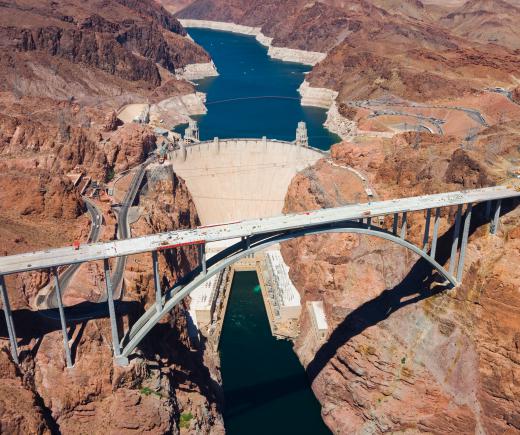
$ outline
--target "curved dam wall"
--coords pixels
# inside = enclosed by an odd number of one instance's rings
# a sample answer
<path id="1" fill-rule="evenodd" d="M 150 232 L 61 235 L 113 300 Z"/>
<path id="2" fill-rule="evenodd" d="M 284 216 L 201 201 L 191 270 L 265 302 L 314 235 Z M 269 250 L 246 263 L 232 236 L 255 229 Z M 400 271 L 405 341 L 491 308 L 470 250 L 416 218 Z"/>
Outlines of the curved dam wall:
<path id="1" fill-rule="evenodd" d="M 169 154 L 170 162 L 175 172 L 185 180 L 195 203 L 202 225 L 207 225 L 276 215 L 281 214 L 287 189 L 292 178 L 300 171 L 327 155 L 324 152 L 292 143 L 266 139 L 218 139 L 191 145 L 183 149 L 173 151 Z"/>

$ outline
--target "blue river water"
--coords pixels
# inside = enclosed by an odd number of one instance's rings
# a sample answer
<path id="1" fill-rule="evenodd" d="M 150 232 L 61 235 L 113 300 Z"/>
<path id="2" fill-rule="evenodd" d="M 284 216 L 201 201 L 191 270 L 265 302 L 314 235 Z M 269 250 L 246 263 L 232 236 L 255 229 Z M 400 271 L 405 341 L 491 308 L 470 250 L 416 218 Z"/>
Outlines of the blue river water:
<path id="1" fill-rule="evenodd" d="M 275 339 L 271 332 L 257 277 L 255 272 L 241 272 L 235 274 L 223 327 L 220 344 L 221 367 L 225 400 L 224 419 L 228 435 L 312 435 L 331 434 L 321 418 L 320 405 L 312 392 L 306 372 L 296 356 L 289 341 Z M 198 117 L 201 139 L 263 137 L 294 141 L 297 123 L 302 120 L 307 123 L 310 145 L 327 150 L 340 139 L 321 126 L 326 118 L 326 111 L 318 108 L 302 108 L 297 90 L 310 67 L 270 59 L 265 48 L 252 37 L 204 29 L 189 29 L 190 36 L 209 52 L 220 74 L 216 77 L 198 81 L 198 90 L 207 93 L 208 114 Z"/>
<path id="2" fill-rule="evenodd" d="M 326 110 L 318 108 L 302 107 L 300 103 L 300 96 L 297 91 L 310 67 L 294 63 L 273 60 L 267 56 L 267 49 L 256 41 L 254 37 L 212 30 L 188 28 L 191 37 L 209 52 L 219 72 L 220 76 L 197 81 L 198 90 L 206 93 L 208 114 L 198 117 L 201 139 L 207 140 L 217 136 L 223 138 L 259 138 L 266 136 L 271 139 L 294 140 L 297 123 L 304 120 L 307 124 L 310 145 L 325 150 L 340 140 L 338 136 L 328 131 L 322 125 L 326 118 Z"/>

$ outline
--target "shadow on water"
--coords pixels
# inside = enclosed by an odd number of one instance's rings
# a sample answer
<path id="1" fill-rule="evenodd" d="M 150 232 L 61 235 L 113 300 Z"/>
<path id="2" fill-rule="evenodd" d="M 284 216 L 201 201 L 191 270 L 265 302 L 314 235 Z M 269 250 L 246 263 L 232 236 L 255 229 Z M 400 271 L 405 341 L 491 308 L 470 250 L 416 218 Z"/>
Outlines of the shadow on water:
<path id="1" fill-rule="evenodd" d="M 247 412 L 254 408 L 261 407 L 271 402 L 276 400 L 310 388 L 308 379 L 304 372 L 300 375 L 294 375 L 283 378 L 279 378 L 266 382 L 255 384 L 249 386 L 231 390 L 226 390 L 225 396 L 226 406 L 232 411 L 226 412 L 226 417 L 231 418 Z"/>
<path id="2" fill-rule="evenodd" d="M 289 341 L 279 340 L 272 336 L 261 292 L 258 291 L 258 280 L 256 272 L 237 272 L 234 276 L 223 326 L 220 347 L 222 375 L 225 402 L 224 413 L 225 426 L 228 434 L 309 434 L 316 435 L 330 433 L 321 419 L 319 403 L 313 395 L 305 370 L 298 360 Z"/>

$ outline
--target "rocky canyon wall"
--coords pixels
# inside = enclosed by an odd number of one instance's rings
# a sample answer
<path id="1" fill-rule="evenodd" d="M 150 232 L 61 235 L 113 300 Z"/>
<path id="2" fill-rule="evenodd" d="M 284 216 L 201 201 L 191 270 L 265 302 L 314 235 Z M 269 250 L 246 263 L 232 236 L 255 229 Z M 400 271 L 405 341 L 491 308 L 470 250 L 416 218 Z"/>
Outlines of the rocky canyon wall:
<path id="1" fill-rule="evenodd" d="M 404 249 L 378 239 L 351 235 L 336 235 L 307 237 L 283 244 L 282 251 L 291 271 L 291 277 L 302 296 L 302 304 L 312 300 L 323 300 L 329 324 L 329 337 L 323 345 L 316 345 L 307 308 L 302 310 L 301 333 L 294 347 L 312 381 L 313 389 L 321 403 L 323 418 L 335 434 L 404 432 L 419 433 L 516 433 L 520 430 L 518 400 L 520 364 L 518 341 L 520 307 L 518 293 L 520 277 L 515 266 L 519 261 L 520 210 L 509 203 L 502 218 L 499 236 L 490 236 L 488 227 L 480 221 L 484 209 L 475 209 L 462 285 L 448 291 L 425 263 Z M 363 190 L 354 186 L 351 172 L 339 168 L 348 164 L 364 172 L 381 199 L 399 197 L 496 184 L 505 174 L 499 170 L 504 157 L 519 156 L 516 144 L 520 132 L 518 123 L 509 123 L 496 128 L 490 128 L 478 136 L 472 149 L 462 151 L 457 140 L 424 134 L 419 139 L 411 133 L 362 145 L 343 143 L 332 147 L 332 157 L 336 170 L 332 172 L 329 163 L 323 161 L 295 177 L 286 198 L 285 211 L 289 212 L 341 205 L 351 202 L 367 201 Z M 424 213 L 413 213 L 409 218 L 408 237 L 420 244 L 424 222 Z M 444 210 L 441 219 L 441 247 L 449 246 L 454 210 Z M 441 262 L 447 261 L 448 253 L 440 249 Z"/>
<path id="2" fill-rule="evenodd" d="M 0 380 L 0 389 L 11 392 L 3 396 L 0 422 L 1 432 L 18 433 L 83 433 L 119 433 L 131 431 L 155 433 L 177 433 L 187 423 L 180 424 L 181 415 L 190 415 L 187 425 L 199 433 L 223 433 L 223 425 L 220 413 L 219 385 L 211 378 L 219 375 L 210 373 L 202 361 L 214 356 L 193 345 L 188 335 L 186 313 L 189 301 L 176 308 L 167 319 L 163 320 L 145 340 L 128 367 L 116 367 L 113 362 L 109 319 L 83 321 L 69 320 L 74 368 L 65 368 L 62 338 L 58 323 L 28 311 L 12 297 L 17 333 L 23 340 L 20 369 L 16 367 L 10 359 L 6 350 L 7 343 L 3 339 L 2 363 L 6 372 Z M 168 167 L 157 166 L 147 172 L 146 188 L 138 203 L 143 216 L 132 227 L 133 235 L 193 227 L 199 222 L 196 211 L 185 185 Z M 130 321 L 155 302 L 151 258 L 148 254 L 129 258 L 126 268 L 124 298 L 117 304 L 121 317 L 120 328 L 127 328 Z M 167 288 L 198 263 L 197 250 L 186 248 L 160 256 L 160 269 L 163 287 Z M 25 289 L 18 288 L 18 281 L 8 280 L 10 295 L 21 292 L 34 295 L 38 281 L 25 282 Z M 98 267 L 97 285 L 104 286 L 103 278 Z M 33 322 L 25 322 L 32 315 Z M 18 391 L 20 395 L 13 395 L 12 391 Z M 16 405 L 24 400 L 23 406 Z"/>
<path id="3" fill-rule="evenodd" d="M 157 145 L 152 126 L 132 123 L 123 125 L 117 118 L 117 109 L 129 103 L 157 103 L 171 97 L 193 94 L 195 87 L 177 76 L 187 65 L 211 61 L 203 49 L 190 41 L 179 22 L 153 1 L 117 0 L 99 3 L 94 1 L 1 3 L 0 8 L 0 113 L 0 241 L 0 256 L 69 245 L 75 240 L 86 242 L 93 225 L 101 225 L 100 240 L 116 238 L 116 216 L 108 203 L 95 200 L 104 218 L 91 224 L 85 201 L 72 179 L 79 174 L 102 184 L 143 162 Z M 175 433 L 193 431 L 200 433 L 223 433 L 217 385 L 202 360 L 212 357 L 195 347 L 187 335 L 185 306 L 179 307 L 153 331 L 126 368 L 113 365 L 111 332 L 108 319 L 84 320 L 67 312 L 70 344 L 74 367 L 66 369 L 58 315 L 50 310 L 32 311 L 39 291 L 48 287 L 52 277 L 45 271 L 6 277 L 6 281 L 19 341 L 21 365 L 17 366 L 11 361 L 5 324 L 1 323 L 0 433 Z M 142 216 L 132 229 L 134 235 L 191 227 L 199 221 L 184 183 L 172 173 L 157 175 L 149 174 L 146 193 L 139 199 Z M 151 257 L 139 256 L 128 261 L 123 299 L 117 303 L 120 334 L 152 302 L 154 293 L 151 275 Z M 102 263 L 96 261 L 80 269 L 64 295 L 65 303 L 92 307 L 105 292 Z M 186 249 L 160 256 L 160 267 L 165 289 L 197 263 L 196 252 Z"/>

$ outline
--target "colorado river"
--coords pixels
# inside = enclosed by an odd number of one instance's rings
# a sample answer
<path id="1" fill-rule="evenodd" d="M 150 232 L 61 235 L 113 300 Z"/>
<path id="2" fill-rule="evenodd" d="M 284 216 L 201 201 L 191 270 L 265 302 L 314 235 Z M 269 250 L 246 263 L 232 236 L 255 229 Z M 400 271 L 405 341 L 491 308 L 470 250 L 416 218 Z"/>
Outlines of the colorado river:
<path id="1" fill-rule="evenodd" d="M 271 332 L 255 272 L 243 272 L 235 274 L 220 342 L 221 365 L 225 402 L 224 418 L 227 433 L 241 435 L 284 434 L 317 435 L 330 433 L 320 417 L 320 405 L 313 394 L 305 371 L 292 349 L 291 342 L 274 339 Z M 322 126 L 326 118 L 326 111 L 318 108 L 302 108 L 297 90 L 310 67 L 269 59 L 267 49 L 258 43 L 254 37 L 203 29 L 189 29 L 190 36 L 209 52 L 220 74 L 216 77 L 198 81 L 198 90 L 206 93 L 208 113 L 198 118 L 201 139 L 263 137 L 290 141 L 294 140 L 297 123 L 304 120 L 307 124 L 310 145 L 326 150 L 340 139 Z"/>
<path id="2" fill-rule="evenodd" d="M 219 72 L 219 76 L 198 81 L 198 90 L 206 93 L 208 114 L 198 117 L 201 139 L 207 140 L 217 136 L 223 138 L 259 138 L 266 136 L 273 139 L 294 140 L 297 123 L 304 120 L 307 124 L 310 144 L 316 148 L 329 149 L 331 145 L 339 141 L 339 137 L 325 129 L 322 125 L 326 118 L 326 111 L 320 108 L 302 107 L 297 89 L 304 80 L 304 73 L 310 70 L 309 66 L 273 60 L 267 56 L 267 49 L 256 41 L 255 37 L 211 30 L 190 28 L 189 35 L 209 52 Z"/>
<path id="3" fill-rule="evenodd" d="M 241 272 L 235 274 L 221 337 L 220 347 L 225 406 L 224 416 L 226 431 L 228 435 L 264 435 L 268 434 L 293 435 L 317 435 L 330 433 L 321 419 L 320 406 L 310 388 L 307 376 L 292 349 L 292 345 L 287 341 L 274 339 L 271 333 L 257 277 L 255 272 Z"/>

